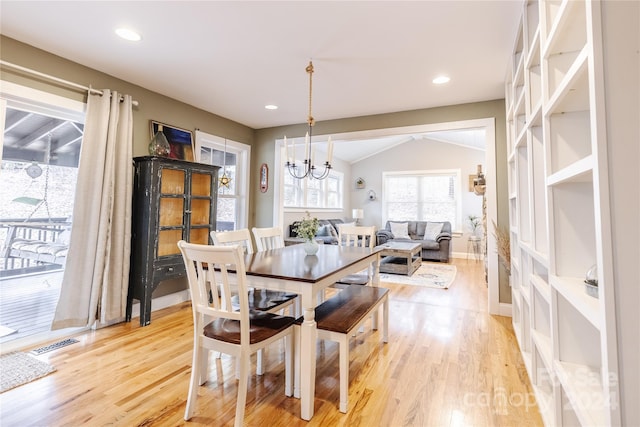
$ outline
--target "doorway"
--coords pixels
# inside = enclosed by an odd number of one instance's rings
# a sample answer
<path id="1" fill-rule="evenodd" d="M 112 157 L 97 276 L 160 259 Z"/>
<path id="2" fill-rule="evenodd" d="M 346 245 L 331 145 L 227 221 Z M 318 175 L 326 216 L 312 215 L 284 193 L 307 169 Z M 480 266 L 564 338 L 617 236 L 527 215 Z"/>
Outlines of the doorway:
<path id="1" fill-rule="evenodd" d="M 421 133 L 440 132 L 468 129 L 484 129 L 485 157 L 484 166 L 486 182 L 486 208 L 487 224 L 498 223 L 497 218 L 498 207 L 497 202 L 496 173 L 496 134 L 494 118 L 486 118 L 451 122 L 361 131 L 330 135 L 336 145 L 340 141 L 363 141 L 379 139 L 395 136 L 410 136 Z M 499 302 L 500 283 L 497 254 L 491 250 L 487 250 L 487 261 L 488 305 L 490 314 L 510 315 L 510 306 Z M 281 201 L 282 196 L 281 192 L 283 175 L 281 169 L 276 166 L 274 173 L 274 186 L 273 223 L 282 226 L 284 217 L 283 205 Z M 283 165 L 285 157 L 283 140 L 276 140 L 274 165 Z M 495 236 L 487 229 L 487 248 L 495 248 Z M 327 136 L 323 135 L 315 135 L 320 140 L 326 140 Z"/>
<path id="2" fill-rule="evenodd" d="M 15 345 L 23 346 L 55 337 L 50 329 L 59 297 L 66 258 L 66 246 L 71 229 L 77 172 L 84 126 L 84 104 L 2 81 L 0 112 L 2 128 L 0 139 L 0 341 L 4 350 Z"/>

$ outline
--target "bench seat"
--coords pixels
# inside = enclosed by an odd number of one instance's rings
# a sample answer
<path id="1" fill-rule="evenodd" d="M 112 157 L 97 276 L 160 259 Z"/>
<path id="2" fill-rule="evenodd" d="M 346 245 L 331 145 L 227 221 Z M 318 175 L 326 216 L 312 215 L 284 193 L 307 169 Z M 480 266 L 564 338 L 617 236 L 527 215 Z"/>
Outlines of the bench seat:
<path id="1" fill-rule="evenodd" d="M 367 319 L 372 314 L 376 314 L 376 310 L 383 305 L 383 328 L 382 339 L 384 343 L 388 343 L 388 289 L 379 287 L 351 285 L 338 285 L 340 292 L 325 301 L 315 309 L 315 319 L 317 323 L 318 338 L 338 342 L 339 350 L 340 411 L 346 414 L 348 407 L 349 359 L 349 340 L 354 331 L 358 329 Z M 298 389 L 299 381 L 299 369 L 296 369 L 296 389 Z M 302 324 L 304 318 L 300 317 L 295 321 L 298 325 Z M 377 323 L 374 316 L 373 328 L 377 330 Z M 299 352 L 295 362 L 299 364 Z M 299 346 L 299 339 L 296 339 L 296 346 Z"/>

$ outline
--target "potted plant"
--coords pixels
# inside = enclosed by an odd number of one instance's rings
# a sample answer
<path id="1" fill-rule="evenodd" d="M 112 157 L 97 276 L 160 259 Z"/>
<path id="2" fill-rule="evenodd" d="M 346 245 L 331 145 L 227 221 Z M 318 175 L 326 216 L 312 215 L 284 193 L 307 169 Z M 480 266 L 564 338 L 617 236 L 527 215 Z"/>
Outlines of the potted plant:
<path id="1" fill-rule="evenodd" d="M 478 216 L 472 215 L 468 215 L 467 219 L 469 223 L 471 231 L 471 234 L 476 237 L 480 237 L 478 235 L 479 228 L 480 228 L 482 224 L 481 220 Z"/>
<path id="2" fill-rule="evenodd" d="M 300 221 L 295 229 L 296 234 L 301 238 L 305 239 L 304 246 L 305 252 L 309 255 L 315 255 L 318 250 L 318 244 L 315 239 L 319 226 L 319 221 L 316 217 L 311 217 L 309 212 L 307 210 L 305 217 Z"/>

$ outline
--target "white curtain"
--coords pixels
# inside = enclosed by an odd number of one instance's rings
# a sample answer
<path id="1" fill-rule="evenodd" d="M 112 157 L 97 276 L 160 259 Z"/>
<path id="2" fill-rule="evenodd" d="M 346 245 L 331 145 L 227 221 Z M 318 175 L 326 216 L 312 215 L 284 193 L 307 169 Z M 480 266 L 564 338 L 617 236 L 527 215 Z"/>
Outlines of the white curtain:
<path id="1" fill-rule="evenodd" d="M 81 147 L 78 176 L 72 222 L 71 237 L 60 297 L 51 329 L 88 326 L 103 326 L 123 319 L 125 315 L 129 268 L 131 224 L 132 160 L 132 97 L 105 90 L 102 96 L 89 93 L 83 139 Z"/>

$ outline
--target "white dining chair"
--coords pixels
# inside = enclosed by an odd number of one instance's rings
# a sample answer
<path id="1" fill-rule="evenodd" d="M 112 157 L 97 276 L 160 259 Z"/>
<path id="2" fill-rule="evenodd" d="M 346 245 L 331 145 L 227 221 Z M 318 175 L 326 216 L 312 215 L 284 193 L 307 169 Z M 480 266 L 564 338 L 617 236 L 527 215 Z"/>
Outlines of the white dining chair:
<path id="1" fill-rule="evenodd" d="M 271 249 L 280 248 L 284 247 L 284 240 L 283 233 L 281 228 L 277 227 L 260 228 L 254 227 L 252 231 L 256 244 L 257 251 L 262 251 Z"/>
<path id="2" fill-rule="evenodd" d="M 198 392 L 198 386 L 206 382 L 208 371 L 209 351 L 216 351 L 235 356 L 239 365 L 239 379 L 234 426 L 239 427 L 243 425 L 250 368 L 250 355 L 281 339 L 285 339 L 285 395 L 291 397 L 293 385 L 292 365 L 295 318 L 264 312 L 257 316 L 249 310 L 248 290 L 243 250 L 237 246 L 219 246 L 191 244 L 181 240 L 178 244 L 185 264 L 192 303 L 194 331 L 192 364 L 190 382 L 184 419 L 189 420 L 194 414 Z M 234 271 L 236 285 L 238 289 L 239 309 L 234 309 L 230 300 L 231 292 L 230 268 Z M 227 300 L 220 304 L 210 301 L 211 283 L 218 284 L 223 287 L 222 297 Z"/>
<path id="3" fill-rule="evenodd" d="M 249 305 L 249 309 L 253 311 L 260 311 L 283 314 L 286 308 L 290 308 L 290 314 L 295 316 L 297 309 L 294 303 L 296 299 L 297 295 L 284 292 L 256 288 L 250 285 L 248 289 Z M 210 234 L 214 245 L 223 246 L 236 245 L 242 247 L 244 253 L 249 254 L 254 253 L 250 231 L 246 228 L 242 229 L 225 231 L 212 231 Z M 263 351 L 257 352 L 257 367 L 256 372 L 258 376 L 264 374 Z M 239 292 L 231 296 L 230 300 L 232 305 L 237 308 Z M 222 300 L 225 301 L 224 295 Z"/>
<path id="4" fill-rule="evenodd" d="M 367 247 L 373 249 L 375 245 L 376 233 L 375 226 L 368 226 L 342 225 L 338 227 L 338 244 L 342 246 Z M 368 285 L 372 279 L 371 266 L 366 270 L 366 274 L 353 274 L 340 279 L 339 279 L 337 283 L 344 284 Z"/>

